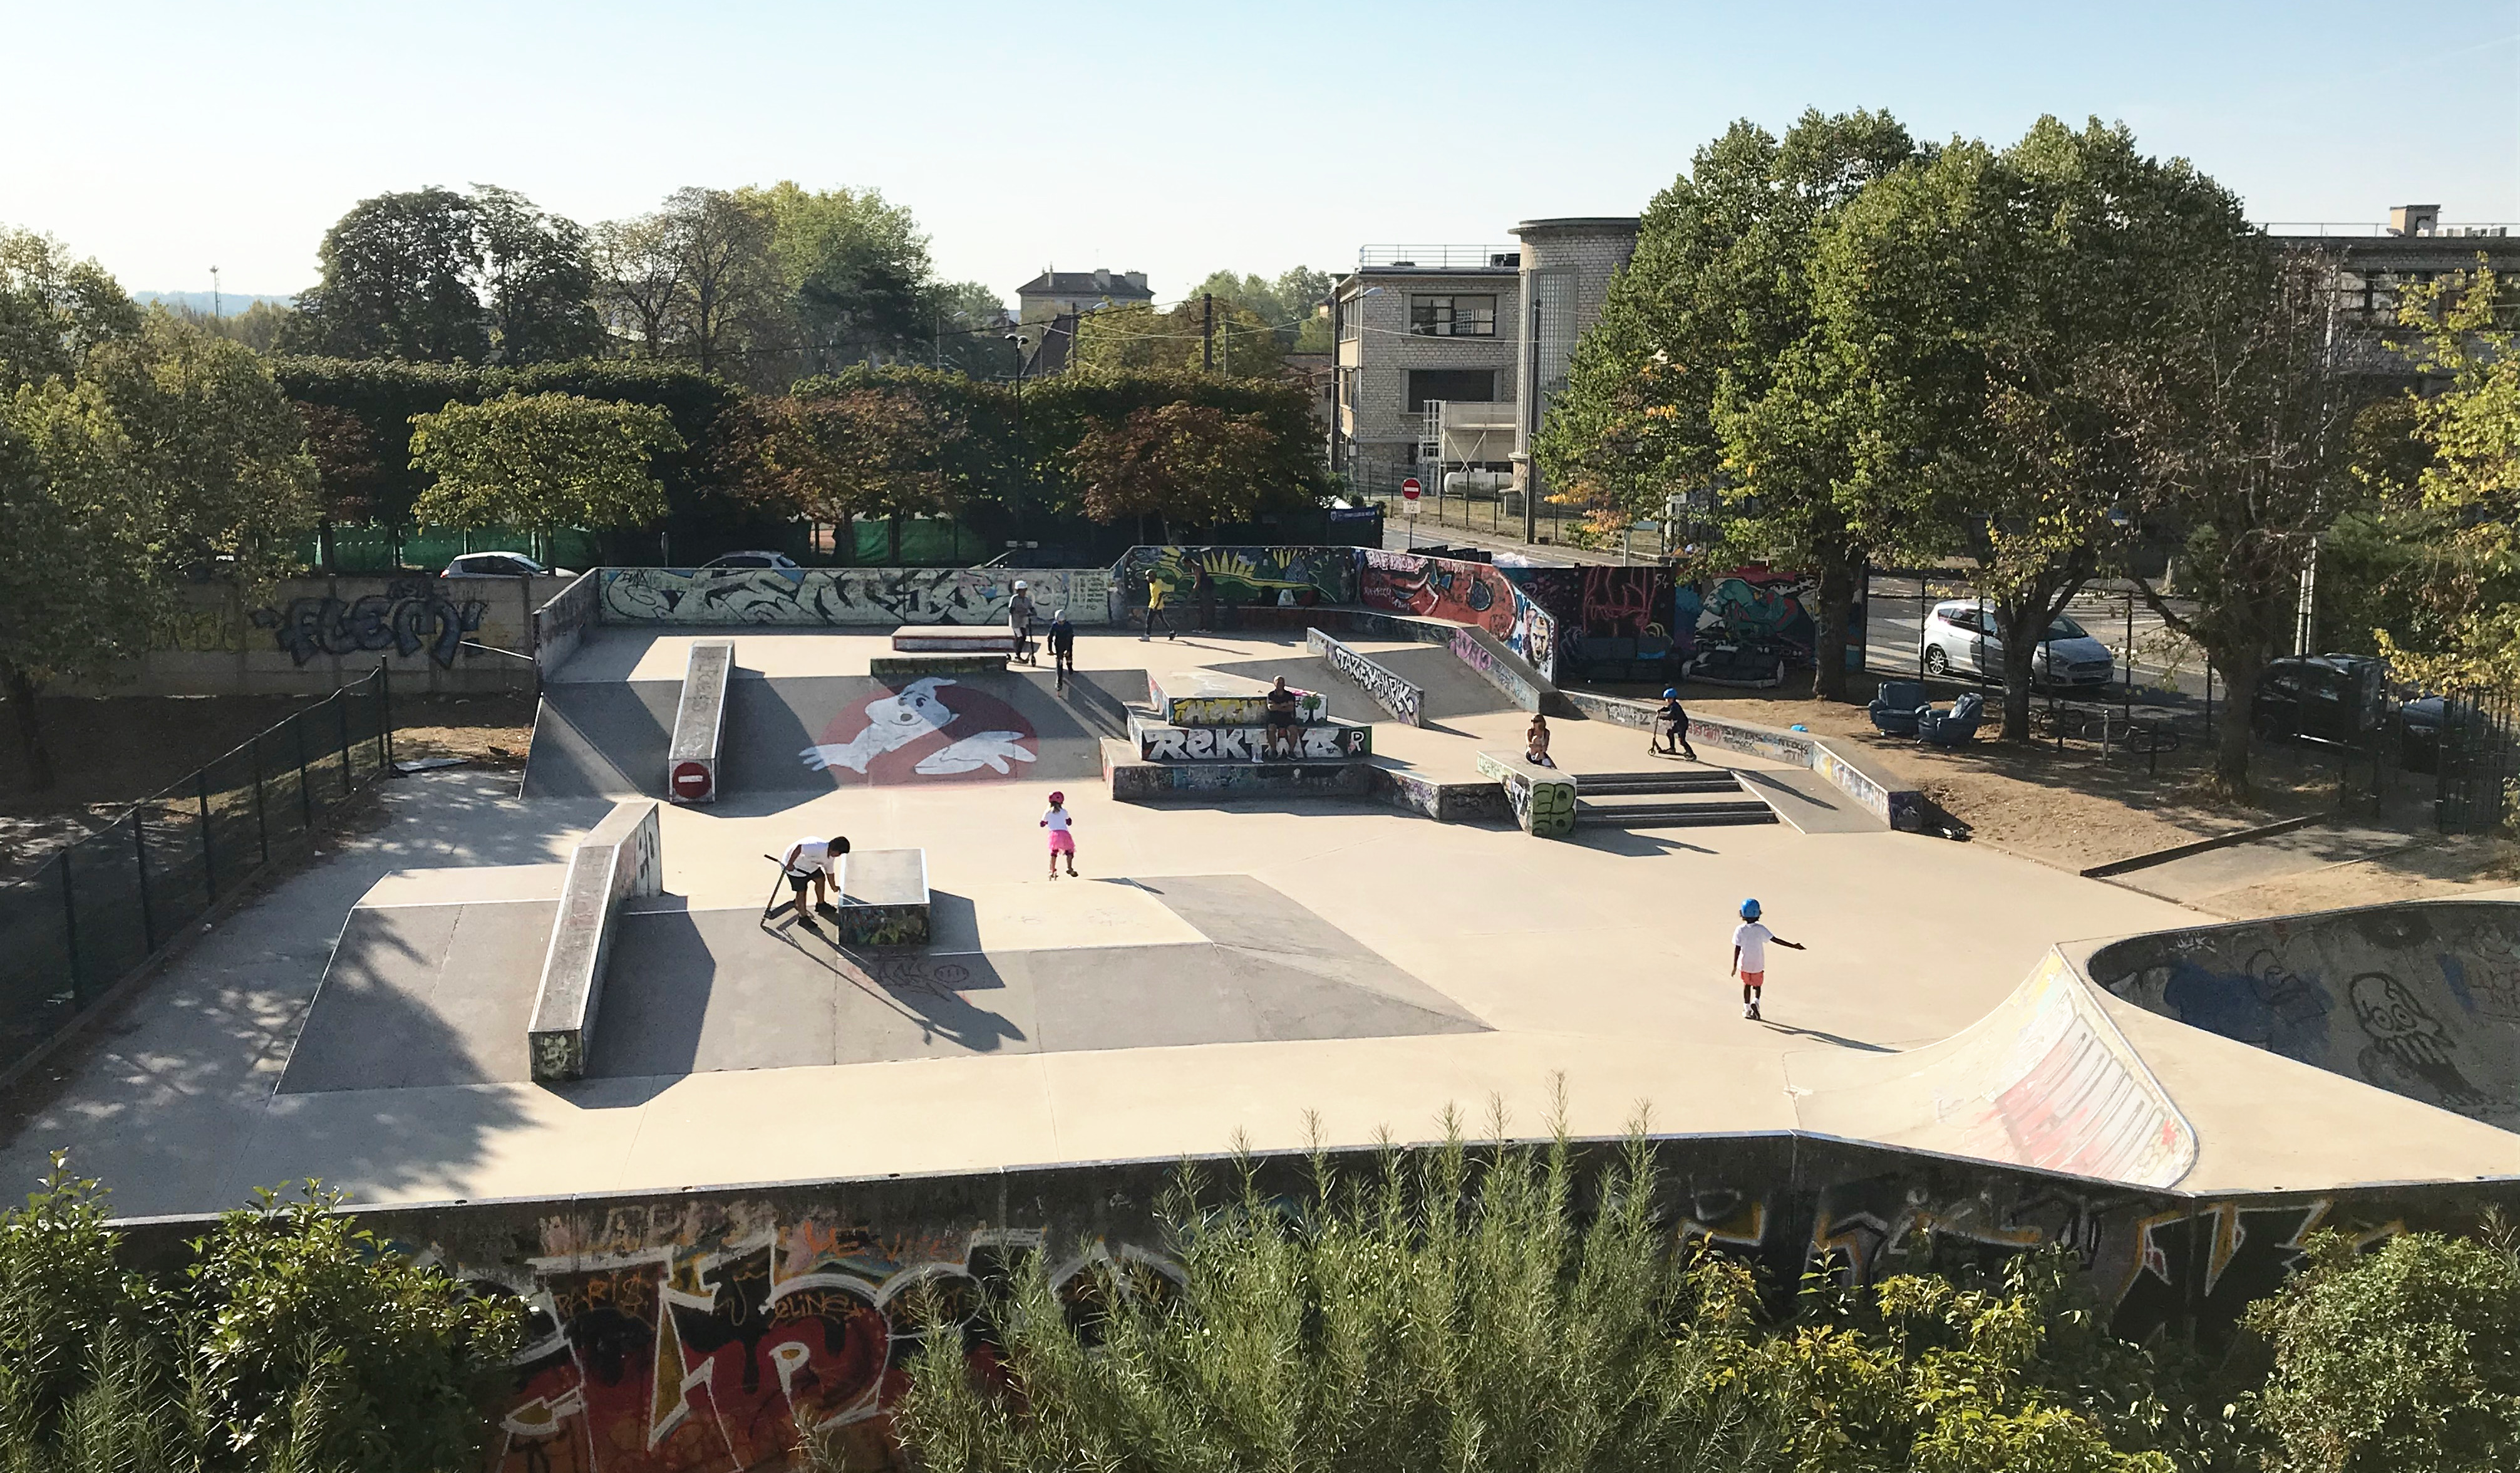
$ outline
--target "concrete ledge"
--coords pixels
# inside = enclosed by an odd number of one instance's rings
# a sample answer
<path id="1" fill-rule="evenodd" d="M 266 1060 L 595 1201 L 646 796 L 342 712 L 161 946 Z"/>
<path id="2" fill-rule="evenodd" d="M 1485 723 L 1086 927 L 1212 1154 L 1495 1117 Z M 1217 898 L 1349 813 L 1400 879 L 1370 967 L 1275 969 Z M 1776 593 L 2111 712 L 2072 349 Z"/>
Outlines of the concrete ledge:
<path id="1" fill-rule="evenodd" d="M 1561 771 L 1535 766 L 1516 755 L 1480 751 L 1476 764 L 1482 775 L 1498 780 L 1518 826 L 1527 833 L 1540 837 L 1564 837 L 1574 830 L 1577 806 L 1577 779 Z"/>
<path id="2" fill-rule="evenodd" d="M 1130 738 L 1139 760 L 1154 762 L 1265 761 L 1289 759 L 1267 757 L 1268 729 L 1264 726 L 1179 726 L 1158 721 L 1139 711 L 1129 716 Z M 1372 754 L 1372 727 L 1332 721 L 1320 721 L 1295 727 L 1297 760 L 1329 761 L 1367 757 Z"/>
<path id="3" fill-rule="evenodd" d="M 1447 642 L 1461 661 L 1495 687 L 1519 708 L 1551 715 L 1572 715 L 1575 711 L 1557 688 L 1544 675 L 1484 629 L 1468 626 L 1454 626 Z"/>
<path id="4" fill-rule="evenodd" d="M 2080 870 L 2078 875 L 2089 878 L 2102 878 L 2163 864 L 2176 860 L 2288 832 L 2327 821 L 2332 815 L 2317 814 L 2278 821 L 2266 825 L 2216 835 Z"/>
<path id="5" fill-rule="evenodd" d="M 1407 769 L 1377 763 L 1369 768 L 1368 792 L 1372 796 L 1396 808 L 1418 813 L 1441 823 L 1510 822 L 1515 818 L 1504 785 L 1494 781 L 1443 781 Z"/>
<path id="6" fill-rule="evenodd" d="M 1008 670 L 1008 656 L 1003 653 L 955 652 L 911 654 L 878 655 L 870 657 L 870 676 L 879 680 L 910 680 L 928 677 L 973 674 L 1002 674 Z"/>
<path id="7" fill-rule="evenodd" d="M 528 1029 L 528 1050 L 532 1079 L 545 1083 L 582 1078 L 597 1015 L 619 905 L 624 898 L 659 894 L 661 868 L 658 805 L 650 799 L 621 802 L 576 848 L 569 863 Z"/>
<path id="8" fill-rule="evenodd" d="M 1315 627 L 1306 628 L 1307 648 L 1322 658 L 1334 671 L 1352 682 L 1396 719 L 1415 727 L 1423 727 L 1424 689 L 1403 678 Z"/>
<path id="9" fill-rule="evenodd" d="M 1857 752 L 1822 736 L 1690 713 L 1688 730 L 1691 743 L 1709 745 L 1759 756 L 1815 771 L 1891 827 L 1913 832 L 1921 824 L 1922 793 L 1904 786 Z M 1655 705 L 1579 690 L 1559 693 L 1583 717 L 1650 731 Z"/>
<path id="10" fill-rule="evenodd" d="M 937 652 L 995 653 L 1011 656 L 1015 652 L 1015 638 L 1012 630 L 1001 626 L 918 625 L 899 628 L 890 637 L 891 647 L 898 652 Z"/>
<path id="11" fill-rule="evenodd" d="M 734 647 L 732 640 L 696 641 L 690 649 L 668 752 L 667 792 L 675 803 L 713 802 L 717 795 L 717 781 L 727 685 L 732 675 Z"/>
<path id="12" fill-rule="evenodd" d="M 1149 676 L 1149 701 L 1160 720 L 1177 727 L 1256 727 L 1266 724 L 1266 696 L 1272 683 L 1204 669 L 1193 669 Z M 1328 720 L 1327 701 L 1320 693 L 1290 687 L 1298 696 L 1297 719 L 1300 724 Z"/>
<path id="13" fill-rule="evenodd" d="M 860 850 L 843 857 L 834 916 L 829 917 L 841 943 L 872 946 L 925 944 L 931 937 L 931 902 L 924 849 Z"/>
<path id="14" fill-rule="evenodd" d="M 1106 738 L 1102 745 L 1104 770 L 1114 801 L 1145 802 L 1186 797 L 1271 796 L 1292 794 L 1367 797 L 1374 769 L 1364 761 L 1155 763 L 1138 759 L 1126 742 Z"/>

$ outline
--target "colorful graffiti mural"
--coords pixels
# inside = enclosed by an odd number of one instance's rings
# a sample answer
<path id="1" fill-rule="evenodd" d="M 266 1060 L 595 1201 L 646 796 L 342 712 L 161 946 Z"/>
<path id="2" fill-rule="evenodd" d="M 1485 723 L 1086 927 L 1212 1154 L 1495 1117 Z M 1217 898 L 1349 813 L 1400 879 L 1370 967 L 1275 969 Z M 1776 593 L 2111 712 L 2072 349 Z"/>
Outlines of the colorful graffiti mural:
<path id="1" fill-rule="evenodd" d="M 459 1273 L 477 1294 L 517 1295 L 529 1306 L 529 1343 L 516 1359 L 514 1389 L 497 1413 L 491 1451 L 499 1473 L 710 1473 L 781 1463 L 809 1433 L 834 1439 L 857 1465 L 881 1465 L 895 1456 L 882 1414 L 906 1387 L 903 1363 L 933 1332 L 956 1334 L 982 1374 L 996 1363 L 985 1317 L 1026 1258 L 1045 1250 L 1041 1231 L 980 1229 L 956 1248 L 895 1241 L 808 1219 L 705 1246 L 667 1245 L 535 1259 L 524 1275 Z M 1125 1245 L 1116 1253 L 1098 1244 L 1052 1270 L 1053 1285 L 1081 1310 L 1105 1293 L 1169 1295 L 1180 1273 L 1168 1259 Z"/>
<path id="2" fill-rule="evenodd" d="M 1697 586 L 1684 585 L 1675 590 L 1675 631 L 1685 656 L 1700 646 L 1717 643 L 1771 643 L 1786 647 L 1796 661 L 1808 663 L 1818 636 L 1809 602 L 1817 593 L 1817 578 L 1753 564 L 1732 570 Z"/>
<path id="3" fill-rule="evenodd" d="M 1552 617 L 1561 637 L 1644 640 L 1668 637 L 1673 629 L 1675 581 L 1669 567 L 1589 565 L 1581 567 L 1505 568 L 1506 575 Z"/>
<path id="4" fill-rule="evenodd" d="M 1556 625 L 1550 613 L 1513 584 L 1504 572 L 1488 564 L 1372 550 L 1365 552 L 1358 597 L 1368 607 L 1475 625 L 1486 629 L 1547 678 L 1555 678 Z"/>
<path id="5" fill-rule="evenodd" d="M 1341 546 L 1195 546 L 1166 545 L 1133 547 L 1113 567 L 1126 606 L 1144 607 L 1148 580 L 1161 581 L 1176 605 L 1197 595 L 1201 573 L 1206 575 L 1209 594 L 1220 603 L 1235 604 L 1340 604 L 1356 603 L 1358 549 Z"/>
<path id="6" fill-rule="evenodd" d="M 608 623 L 800 625 L 979 624 L 1002 623 L 1017 578 L 1025 581 L 1037 607 L 1047 612 L 1066 608 L 1073 623 L 1107 623 L 1109 574 L 1103 569 L 1020 569 L 983 568 L 700 569 L 608 568 L 600 570 L 602 620 Z"/>

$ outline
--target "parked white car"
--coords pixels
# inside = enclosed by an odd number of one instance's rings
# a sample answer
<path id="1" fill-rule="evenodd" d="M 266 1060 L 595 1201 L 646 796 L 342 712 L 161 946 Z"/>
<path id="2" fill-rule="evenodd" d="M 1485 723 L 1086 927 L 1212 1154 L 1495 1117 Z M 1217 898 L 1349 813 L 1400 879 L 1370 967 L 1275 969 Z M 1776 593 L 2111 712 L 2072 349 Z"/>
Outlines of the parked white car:
<path id="1" fill-rule="evenodd" d="M 525 555 L 508 552 L 489 552 L 457 556 L 439 576 L 448 578 L 484 577 L 572 576 L 566 569 L 549 568 Z"/>
<path id="2" fill-rule="evenodd" d="M 1921 662 L 1927 675 L 1937 677 L 1972 677 L 1992 681 L 2002 678 L 2003 653 L 1993 611 L 1967 600 L 1937 603 L 1927 618 L 1921 641 Z M 2115 676 L 2113 651 L 2068 616 L 2057 616 L 2033 655 L 2033 683 L 2062 689 L 2105 687 Z"/>

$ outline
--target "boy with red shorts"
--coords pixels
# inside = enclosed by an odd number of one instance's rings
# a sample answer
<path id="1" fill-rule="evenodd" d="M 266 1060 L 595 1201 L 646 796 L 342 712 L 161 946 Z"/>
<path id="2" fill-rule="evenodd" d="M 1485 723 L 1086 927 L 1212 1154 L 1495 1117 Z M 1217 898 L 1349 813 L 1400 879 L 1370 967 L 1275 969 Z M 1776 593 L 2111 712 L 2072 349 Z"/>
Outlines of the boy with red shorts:
<path id="1" fill-rule="evenodd" d="M 1800 952 L 1807 948 L 1777 936 L 1759 920 L 1763 911 L 1757 899 L 1745 899 L 1739 909 L 1741 922 L 1733 932 L 1732 973 L 1737 974 L 1742 984 L 1745 1019 L 1761 1020 L 1760 994 L 1763 988 L 1767 946 L 1772 944 Z"/>

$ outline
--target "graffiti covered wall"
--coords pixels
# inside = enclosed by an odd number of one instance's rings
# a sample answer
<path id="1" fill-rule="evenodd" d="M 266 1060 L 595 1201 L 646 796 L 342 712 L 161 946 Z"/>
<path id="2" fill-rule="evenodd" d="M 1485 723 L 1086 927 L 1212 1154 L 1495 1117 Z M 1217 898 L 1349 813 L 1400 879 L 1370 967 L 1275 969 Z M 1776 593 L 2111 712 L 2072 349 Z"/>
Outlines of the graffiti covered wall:
<path id="1" fill-rule="evenodd" d="M 1102 569 L 980 568 L 696 569 L 602 568 L 600 617 L 608 624 L 740 625 L 797 626 L 1002 623 L 1016 581 L 1023 580 L 1044 622 L 1062 607 L 1078 625 L 1108 622 L 1109 574 Z"/>
<path id="2" fill-rule="evenodd" d="M 1574 634 L 1589 639 L 1650 639 L 1668 637 L 1673 629 L 1675 583 L 1669 567 L 1589 565 L 1581 567 L 1509 567 L 1502 569 L 1512 582 L 1550 613 L 1561 635 Z"/>
<path id="3" fill-rule="evenodd" d="M 1482 626 L 1548 679 L 1555 679 L 1556 625 L 1550 613 L 1513 584 L 1503 571 L 1488 564 L 1371 550 L 1365 552 L 1358 598 L 1369 607 Z"/>
<path id="4" fill-rule="evenodd" d="M 1809 602 L 1818 586 L 1816 577 L 1750 564 L 1693 586 L 1685 585 L 1676 590 L 1675 622 L 1684 656 L 1705 643 L 1774 642 L 1785 646 L 1797 663 L 1808 663 L 1817 636 Z"/>
<path id="5" fill-rule="evenodd" d="M 1356 603 L 1358 549 L 1342 546 L 1137 546 L 1122 557 L 1113 568 L 1124 607 L 1144 608 L 1148 579 L 1164 583 L 1170 603 L 1179 609 L 1197 597 L 1200 574 L 1205 573 L 1210 595 L 1220 603 L 1235 605 L 1290 603 L 1299 606 Z"/>
<path id="6" fill-rule="evenodd" d="M 396 693 L 487 692 L 531 688 L 532 611 L 565 585 L 557 578 L 437 578 L 416 576 L 284 579 L 247 597 L 227 585 L 204 583 L 180 588 L 155 612 L 151 651 L 105 681 L 64 686 L 60 693 L 161 695 L 321 692 L 365 676 L 382 660 L 390 669 Z"/>
<path id="7" fill-rule="evenodd" d="M 520 1299 L 530 1327 L 490 1428 L 491 1464 L 502 1473 L 730 1473 L 778 1461 L 808 1431 L 834 1437 L 859 1466 L 898 1463 L 885 1416 L 905 1389 L 905 1365 L 935 1322 L 984 1373 L 998 1361 L 987 1312 L 1033 1262 L 1080 1315 L 1113 1295 L 1170 1297 L 1180 1286 L 1179 1247 L 1152 1209 L 1176 1174 L 1167 1161 L 639 1195 L 376 1208 L 358 1214 L 386 1242 L 448 1271 L 474 1293 Z M 2059 1244 L 2083 1270 L 2123 1336 L 2194 1329 L 2209 1348 L 2221 1343 L 2247 1303 L 2272 1291 L 2299 1261 L 2307 1233 L 2327 1227 L 2369 1241 L 2408 1228 L 2471 1229 L 2486 1207 L 2515 1198 L 2511 1183 L 2203 1199 L 1789 1134 L 1659 1140 L 1656 1215 L 1674 1233 L 1752 1266 L 1781 1312 L 1808 1271 L 1859 1285 L 1901 1272 L 1994 1269 L 2021 1250 Z M 173 1267 L 206 1220 L 154 1219 L 122 1225 L 134 1266 Z M 1310 1200 L 1308 1163 L 1298 1154 L 1257 1157 L 1258 1189 L 1288 1204 Z M 1596 1181 L 1612 1150 L 1578 1144 L 1579 1184 Z M 1341 1174 L 1372 1171 L 1371 1152 L 1332 1152 Z"/>

